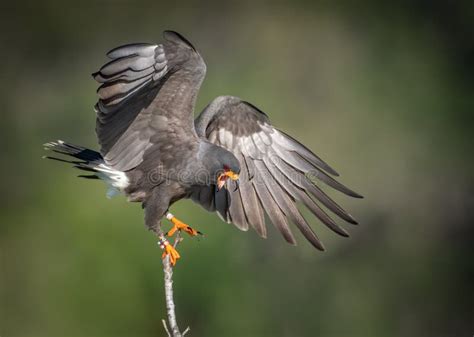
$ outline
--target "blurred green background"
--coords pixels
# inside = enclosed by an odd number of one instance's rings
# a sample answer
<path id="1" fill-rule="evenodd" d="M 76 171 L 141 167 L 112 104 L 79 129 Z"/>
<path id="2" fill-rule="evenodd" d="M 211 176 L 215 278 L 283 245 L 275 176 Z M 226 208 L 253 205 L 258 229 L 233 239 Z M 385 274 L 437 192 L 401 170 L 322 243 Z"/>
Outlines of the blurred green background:
<path id="1" fill-rule="evenodd" d="M 351 232 L 351 239 L 340 238 L 307 215 L 328 249 L 324 254 L 315 250 L 298 234 L 299 246 L 288 246 L 272 227 L 267 241 L 260 239 L 254 231 L 241 232 L 188 201 L 179 202 L 171 211 L 207 234 L 201 241 L 188 239 L 179 247 L 183 257 L 175 270 L 175 296 L 180 327 L 191 326 L 190 336 L 431 336 L 471 336 L 474 332 L 474 229 L 473 128 L 474 92 L 474 3 L 470 1 L 371 1 L 265 2 L 241 1 L 232 3 L 178 2 L 108 0 L 93 2 L 2 2 L 0 19 L 2 53 L 0 90 L 2 154 L 0 158 L 2 183 L 0 221 L 1 279 L 0 337 L 80 337 L 165 336 L 160 320 L 165 317 L 160 252 L 153 235 L 145 230 L 140 204 L 127 204 L 123 197 L 107 200 L 103 183 L 77 179 L 77 172 L 59 163 L 41 160 L 43 142 L 59 138 L 96 149 L 94 104 L 96 84 L 89 75 L 105 62 L 105 51 L 128 42 L 160 42 L 162 29 L 178 30 L 197 46 L 209 68 L 198 101 L 197 112 L 218 94 L 233 94 L 251 102 L 269 114 L 274 124 L 301 140 L 340 172 L 342 181 L 366 197 L 359 201 L 331 191 L 331 195 L 360 221 L 360 226 L 343 225 Z"/>

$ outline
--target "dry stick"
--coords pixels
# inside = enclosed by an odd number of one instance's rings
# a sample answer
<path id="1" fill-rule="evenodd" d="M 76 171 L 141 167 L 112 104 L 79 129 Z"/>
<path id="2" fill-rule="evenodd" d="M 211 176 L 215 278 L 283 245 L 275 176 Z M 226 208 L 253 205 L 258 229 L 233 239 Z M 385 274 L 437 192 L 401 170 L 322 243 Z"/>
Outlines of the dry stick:
<path id="1" fill-rule="evenodd" d="M 169 337 L 181 337 L 185 335 L 190 330 L 189 326 L 183 333 L 181 333 L 177 324 L 176 316 L 175 311 L 175 306 L 173 296 L 173 270 L 170 262 L 170 258 L 168 254 L 163 260 L 164 282 L 165 292 L 166 306 L 168 319 L 168 326 L 164 318 L 162 321 L 164 327 Z M 176 247 L 182 239 L 179 231 L 178 230 L 173 246 L 175 249 Z"/>

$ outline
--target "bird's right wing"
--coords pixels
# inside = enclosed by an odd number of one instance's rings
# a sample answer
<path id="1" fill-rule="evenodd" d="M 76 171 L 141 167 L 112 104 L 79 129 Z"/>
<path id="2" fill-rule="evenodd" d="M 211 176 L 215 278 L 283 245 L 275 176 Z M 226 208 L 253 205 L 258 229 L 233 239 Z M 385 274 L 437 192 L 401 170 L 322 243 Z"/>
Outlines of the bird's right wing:
<path id="1" fill-rule="evenodd" d="M 227 179 L 226 188 L 217 191 L 215 186 L 203 188 L 190 197 L 208 210 L 215 211 L 227 222 L 235 224 L 239 229 L 247 230 L 251 225 L 262 237 L 266 236 L 264 213 L 289 243 L 295 244 L 295 240 L 288 222 L 294 223 L 308 240 L 318 249 L 324 249 L 322 244 L 298 209 L 297 203 L 303 204 L 323 223 L 338 234 L 348 236 L 347 232 L 341 227 L 323 210 L 322 206 L 346 221 L 355 224 L 355 219 L 335 202 L 317 185 L 321 182 L 349 196 L 360 198 L 361 196 L 348 188 L 331 177 L 338 175 L 332 168 L 306 147 L 290 136 L 274 127 L 264 113 L 251 104 L 232 96 L 222 96 L 215 99 L 201 114 L 196 121 L 196 128 L 199 136 L 207 138 L 210 142 L 223 147 L 232 152 L 240 162 L 241 169 L 238 189 L 233 181 Z"/>
<path id="2" fill-rule="evenodd" d="M 135 167 L 145 160 L 148 151 L 159 154 L 161 148 L 171 145 L 178 150 L 179 146 L 186 147 L 188 142 L 197 139 L 194 127 L 193 115 L 195 99 L 206 72 L 206 66 L 200 55 L 186 39 L 176 32 L 166 31 L 162 34 L 165 41 L 161 44 L 150 44 L 142 43 L 125 45 L 111 50 L 107 55 L 111 60 L 92 76 L 101 84 L 98 90 L 99 101 L 96 105 L 97 118 L 96 123 L 96 131 L 102 154 L 107 164 L 117 170 L 125 171 Z"/>

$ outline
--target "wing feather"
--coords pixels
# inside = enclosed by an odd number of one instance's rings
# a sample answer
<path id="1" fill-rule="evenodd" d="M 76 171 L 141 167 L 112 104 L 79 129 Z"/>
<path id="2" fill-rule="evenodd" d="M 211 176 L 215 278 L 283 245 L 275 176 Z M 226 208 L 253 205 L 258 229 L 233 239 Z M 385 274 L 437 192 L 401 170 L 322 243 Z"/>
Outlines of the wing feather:
<path id="1" fill-rule="evenodd" d="M 315 154 L 302 144 L 287 134 L 279 130 L 275 130 L 275 134 L 272 135 L 272 139 L 288 150 L 294 151 L 298 153 L 306 159 L 313 165 L 317 167 L 320 167 L 325 170 L 332 175 L 339 176 L 337 172 L 325 162 Z"/>
<path id="2" fill-rule="evenodd" d="M 264 160 L 263 164 L 274 178 L 276 183 L 271 184 L 270 190 L 274 196 L 279 196 L 278 201 L 280 208 L 285 210 L 284 212 L 289 218 L 298 228 L 308 241 L 316 248 L 320 250 L 324 250 L 324 246 L 307 222 L 305 218 L 302 216 L 295 203 L 295 201 L 300 199 L 289 189 L 282 183 L 286 180 L 281 177 L 277 178 L 278 174 L 268 162 Z"/>
<path id="3" fill-rule="evenodd" d="M 276 152 L 280 158 L 281 158 L 287 163 L 292 166 L 296 169 L 307 174 L 310 179 L 315 178 L 325 183 L 331 187 L 345 194 L 353 197 L 360 198 L 361 196 L 357 193 L 351 190 L 331 177 L 323 171 L 312 165 L 306 160 L 297 153 L 285 151 L 278 146 L 272 147 Z"/>
<path id="4" fill-rule="evenodd" d="M 331 230 L 342 236 L 348 236 L 347 231 L 336 223 L 323 209 L 320 204 L 345 221 L 356 224 L 356 220 L 317 186 L 319 181 L 343 193 L 353 197 L 362 197 L 330 176 L 339 176 L 336 171 L 306 147 L 290 136 L 272 126 L 267 116 L 256 107 L 235 97 L 223 96 L 215 99 L 201 114 L 195 122 L 198 135 L 233 152 L 241 164 L 240 183 L 236 192 L 234 182 L 227 182 L 226 188 L 216 192 L 214 198 L 220 197 L 219 208 L 216 200 L 216 209 L 226 221 L 235 223 L 238 228 L 245 230 L 251 225 L 261 236 L 266 237 L 266 231 L 264 213 L 290 244 L 297 244 L 288 223 L 294 223 L 308 241 L 317 249 L 324 250 L 324 246 L 298 208 L 298 204 L 304 205 L 316 217 Z M 225 189 L 228 193 L 222 193 Z"/>
<path id="5" fill-rule="evenodd" d="M 256 181 L 255 183 L 255 179 L 252 183 L 255 188 L 257 195 L 265 210 L 270 220 L 281 233 L 287 242 L 294 245 L 297 243 L 290 229 L 285 216 L 272 196 L 269 191 L 267 186 L 255 187 Z"/>
<path id="6" fill-rule="evenodd" d="M 267 234 L 265 225 L 264 214 L 261 203 L 257 196 L 255 189 L 251 180 L 253 176 L 249 170 L 247 164 L 241 168 L 239 188 L 239 192 L 241 196 L 242 201 L 242 205 L 248 222 L 256 231 L 261 237 L 265 238 Z M 245 162 L 245 158 L 241 155 L 239 157 L 240 162 Z"/>
<path id="7" fill-rule="evenodd" d="M 344 210 L 320 189 L 314 184 L 303 177 L 301 177 L 301 173 L 296 171 L 282 160 L 279 160 L 275 157 L 271 157 L 272 162 L 274 165 L 281 173 L 287 179 L 281 180 L 286 182 L 290 182 L 298 188 L 303 190 L 312 195 L 318 200 L 326 207 L 341 218 L 348 222 L 353 224 L 357 224 L 357 221 L 348 213 Z"/>
<path id="8" fill-rule="evenodd" d="M 178 33 L 168 31 L 163 34 L 165 41 L 161 44 L 140 43 L 121 46 L 110 51 L 107 55 L 111 60 L 93 74 L 94 79 L 101 84 L 97 91 L 99 100 L 95 107 L 97 112 L 96 131 L 103 156 L 107 164 L 117 170 L 125 171 L 135 168 L 145 160 L 153 161 L 148 168 L 167 156 L 163 151 L 167 142 L 173 142 L 175 152 L 181 147 L 183 153 L 193 143 L 197 143 L 198 139 L 194 129 L 193 118 L 193 110 L 197 94 L 205 74 L 206 67 L 200 55 L 191 44 Z M 149 149 L 155 146 L 161 150 L 157 151 Z M 152 137 L 159 132 L 160 137 Z M 147 156 L 148 150 L 154 154 Z"/>
<path id="9" fill-rule="evenodd" d="M 139 55 L 145 57 L 152 56 L 155 54 L 155 50 L 157 46 L 153 44 L 143 43 L 135 43 L 133 44 L 129 44 L 117 47 L 113 49 L 106 54 L 108 58 L 115 59 L 120 58 L 132 55 Z"/>
<path id="10" fill-rule="evenodd" d="M 249 227 L 246 217 L 240 192 L 236 187 L 236 183 L 234 181 L 230 181 L 228 190 L 229 192 L 229 197 L 231 201 L 229 207 L 229 212 L 232 223 L 236 225 L 240 230 L 247 231 Z"/>

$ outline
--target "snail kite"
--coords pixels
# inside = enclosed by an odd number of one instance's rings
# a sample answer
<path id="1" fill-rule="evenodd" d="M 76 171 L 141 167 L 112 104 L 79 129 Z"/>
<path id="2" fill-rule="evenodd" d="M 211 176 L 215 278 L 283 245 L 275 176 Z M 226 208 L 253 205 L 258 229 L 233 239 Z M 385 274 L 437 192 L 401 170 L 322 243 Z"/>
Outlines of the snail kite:
<path id="1" fill-rule="evenodd" d="M 107 55 L 110 61 L 93 74 L 94 79 L 101 84 L 98 91 L 96 131 L 100 148 L 98 152 L 58 140 L 45 144 L 45 148 L 76 158 L 69 160 L 53 157 L 49 158 L 68 162 L 89 173 L 80 177 L 104 180 L 109 186 L 108 196 L 122 192 L 130 201 L 141 202 L 144 208 L 146 226 L 158 235 L 164 256 L 169 255 L 173 266 L 180 255 L 167 240 L 161 228 L 161 220 L 165 217 L 173 223 L 169 236 L 182 230 L 193 236 L 200 233 L 179 220 L 169 212 L 169 207 L 179 199 L 190 198 L 209 211 L 215 212 L 225 221 L 245 231 L 252 227 L 262 237 L 267 237 L 265 214 L 288 242 L 295 245 L 295 239 L 288 223 L 292 222 L 315 248 L 323 250 L 323 245 L 296 206 L 302 204 L 330 229 L 343 236 L 349 236 L 326 212 L 323 207 L 349 223 L 357 224 L 356 220 L 331 199 L 317 184 L 321 182 L 347 195 L 358 198 L 362 197 L 335 180 L 338 173 L 310 150 L 293 138 L 272 125 L 267 115 L 252 104 L 232 96 L 217 96 L 195 120 L 193 114 L 197 95 L 206 73 L 206 66 L 201 56 L 189 41 L 176 32 L 165 31 L 163 44 L 138 43 L 121 46 L 110 51 Z"/>

